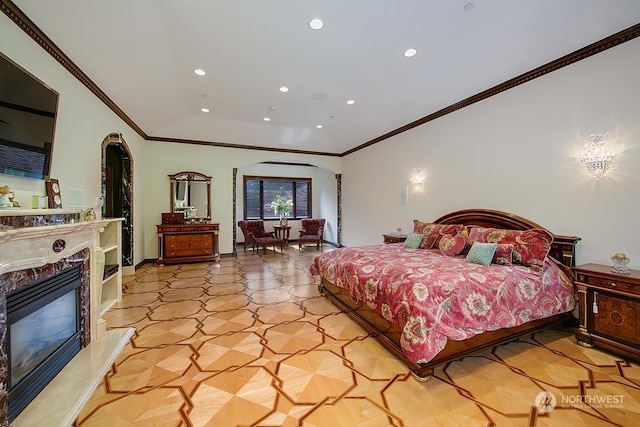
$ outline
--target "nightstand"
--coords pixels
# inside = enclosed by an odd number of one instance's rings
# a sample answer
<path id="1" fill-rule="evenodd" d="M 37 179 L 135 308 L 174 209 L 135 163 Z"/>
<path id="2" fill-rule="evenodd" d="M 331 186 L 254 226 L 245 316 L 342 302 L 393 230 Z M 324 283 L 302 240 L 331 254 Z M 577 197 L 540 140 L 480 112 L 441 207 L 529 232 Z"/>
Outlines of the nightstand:
<path id="1" fill-rule="evenodd" d="M 385 244 L 396 243 L 402 243 L 405 241 L 408 236 L 403 234 L 397 234 L 391 233 L 393 234 L 383 234 L 384 242 Z"/>
<path id="2" fill-rule="evenodd" d="M 595 264 L 586 264 L 574 268 L 574 285 L 578 295 L 579 324 L 575 334 L 578 344 L 589 347 L 597 346 L 636 360 L 640 360 L 640 271 L 632 270 L 626 275 L 612 274 L 610 266 Z"/>

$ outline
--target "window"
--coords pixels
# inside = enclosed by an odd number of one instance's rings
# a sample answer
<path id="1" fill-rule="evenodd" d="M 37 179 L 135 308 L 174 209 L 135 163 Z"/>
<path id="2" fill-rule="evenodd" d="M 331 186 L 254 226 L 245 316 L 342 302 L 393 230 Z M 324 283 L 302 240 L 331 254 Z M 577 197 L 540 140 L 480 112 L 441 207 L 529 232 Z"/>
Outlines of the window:
<path id="1" fill-rule="evenodd" d="M 244 176 L 244 219 L 277 219 L 278 217 L 270 206 L 276 195 L 280 193 L 284 198 L 293 200 L 293 210 L 290 216 L 291 219 L 310 218 L 311 206 L 311 178 L 283 178 L 248 176 Z"/>

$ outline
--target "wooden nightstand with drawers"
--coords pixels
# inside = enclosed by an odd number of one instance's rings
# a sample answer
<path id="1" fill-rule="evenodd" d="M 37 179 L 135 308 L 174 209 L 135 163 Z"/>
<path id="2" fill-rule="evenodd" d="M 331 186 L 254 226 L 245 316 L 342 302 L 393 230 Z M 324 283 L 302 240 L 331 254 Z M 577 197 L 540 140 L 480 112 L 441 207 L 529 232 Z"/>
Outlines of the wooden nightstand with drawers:
<path id="1" fill-rule="evenodd" d="M 578 295 L 579 323 L 575 334 L 578 344 L 589 347 L 596 346 L 636 360 L 640 360 L 640 271 L 631 269 L 628 275 L 622 275 L 613 273 L 610 266 L 595 264 L 587 264 L 574 268 L 574 285 Z"/>
<path id="2" fill-rule="evenodd" d="M 398 243 L 403 243 L 406 239 L 409 236 L 402 234 L 383 234 L 383 240 L 385 244 Z"/>

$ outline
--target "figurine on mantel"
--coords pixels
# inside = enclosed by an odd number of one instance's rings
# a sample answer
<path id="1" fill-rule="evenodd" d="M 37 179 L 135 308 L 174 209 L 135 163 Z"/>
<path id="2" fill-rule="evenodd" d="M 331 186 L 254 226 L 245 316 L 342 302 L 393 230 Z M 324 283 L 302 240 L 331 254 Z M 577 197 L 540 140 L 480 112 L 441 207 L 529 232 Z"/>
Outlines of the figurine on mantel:
<path id="1" fill-rule="evenodd" d="M 15 199 L 15 194 L 10 190 L 9 186 L 5 185 L 6 186 L 0 186 L 0 208 L 16 207 L 20 207 L 20 205 Z"/>
<path id="2" fill-rule="evenodd" d="M 97 219 L 97 216 L 95 211 L 94 208 L 89 208 L 85 210 L 83 216 L 84 221 L 92 221 Z"/>

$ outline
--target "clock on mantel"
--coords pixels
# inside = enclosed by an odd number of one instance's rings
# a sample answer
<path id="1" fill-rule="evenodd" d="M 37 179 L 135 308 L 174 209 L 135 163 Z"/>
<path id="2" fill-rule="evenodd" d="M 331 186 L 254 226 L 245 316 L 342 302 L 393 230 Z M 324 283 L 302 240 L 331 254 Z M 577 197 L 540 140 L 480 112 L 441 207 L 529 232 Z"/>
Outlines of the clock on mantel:
<path id="1" fill-rule="evenodd" d="M 61 193 L 60 187 L 57 179 L 51 179 L 46 182 L 46 186 L 48 198 L 48 204 L 49 208 L 59 209 L 62 208 Z"/>

